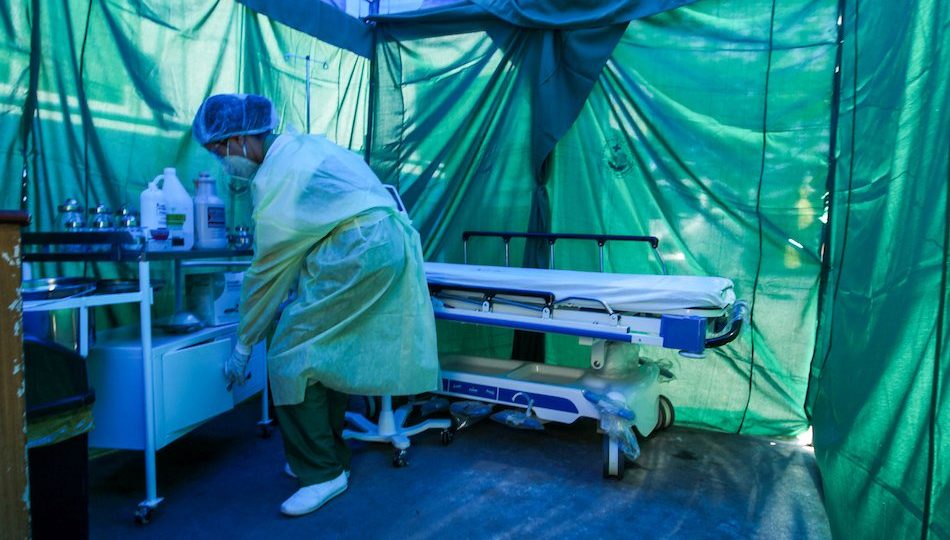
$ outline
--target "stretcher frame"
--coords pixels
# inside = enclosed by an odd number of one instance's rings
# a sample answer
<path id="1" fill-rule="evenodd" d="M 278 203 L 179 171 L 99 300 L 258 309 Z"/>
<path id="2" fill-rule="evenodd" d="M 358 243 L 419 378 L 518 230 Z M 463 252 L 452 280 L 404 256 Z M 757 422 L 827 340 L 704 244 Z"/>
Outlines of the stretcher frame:
<path id="1" fill-rule="evenodd" d="M 598 408 L 584 396 L 585 391 L 597 393 L 626 404 L 635 415 L 633 427 L 643 437 L 671 424 L 675 413 L 669 400 L 660 394 L 660 368 L 656 363 L 639 361 L 639 345 L 676 349 L 684 356 L 702 359 L 707 348 L 720 347 L 732 341 L 739 335 L 747 311 L 744 302 L 738 301 L 726 306 L 704 306 L 647 313 L 617 311 L 602 299 L 577 297 L 559 298 L 536 283 L 525 289 L 514 286 L 503 288 L 457 283 L 427 274 L 434 315 L 439 320 L 576 336 L 582 344 L 590 346 L 590 367 L 585 369 L 556 366 L 534 362 L 454 355 L 441 357 L 441 387 L 437 393 L 448 396 L 471 399 L 512 407 L 531 408 L 541 420 L 570 424 L 582 417 L 600 420 Z M 658 241 L 655 237 L 634 236 L 466 231 L 463 235 L 463 261 L 468 262 L 468 239 L 476 237 L 496 237 L 504 242 L 506 268 L 510 265 L 510 242 L 513 237 L 548 241 L 550 269 L 554 271 L 555 244 L 559 239 L 596 241 L 600 251 L 600 269 L 604 270 L 604 247 L 611 241 L 642 242 L 650 245 L 665 275 L 666 269 L 657 251 Z M 605 435 L 603 449 L 603 473 L 605 478 L 622 478 L 625 459 L 615 439 Z"/>

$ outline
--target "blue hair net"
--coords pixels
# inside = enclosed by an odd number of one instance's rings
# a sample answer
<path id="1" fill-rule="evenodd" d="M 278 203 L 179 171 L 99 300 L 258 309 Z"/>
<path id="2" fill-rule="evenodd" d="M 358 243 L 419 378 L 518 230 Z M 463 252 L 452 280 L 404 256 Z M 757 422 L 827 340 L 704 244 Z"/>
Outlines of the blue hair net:
<path id="1" fill-rule="evenodd" d="M 219 94 L 207 98 L 197 112 L 193 124 L 193 135 L 202 145 L 240 135 L 252 135 L 271 131 L 277 127 L 278 121 L 273 105 L 266 97 L 249 94 Z"/>

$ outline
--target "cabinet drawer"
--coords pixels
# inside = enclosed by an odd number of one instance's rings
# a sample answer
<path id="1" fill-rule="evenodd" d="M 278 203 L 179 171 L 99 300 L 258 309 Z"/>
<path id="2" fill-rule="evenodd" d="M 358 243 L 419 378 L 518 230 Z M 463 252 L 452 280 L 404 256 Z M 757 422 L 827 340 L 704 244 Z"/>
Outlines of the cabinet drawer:
<path id="1" fill-rule="evenodd" d="M 164 426 L 165 433 L 170 433 L 203 421 L 231 409 L 234 403 L 231 393 L 227 391 L 223 373 L 223 365 L 231 351 L 231 340 L 226 338 L 166 353 L 162 358 Z"/>
<path id="2" fill-rule="evenodd" d="M 265 341 L 260 341 L 252 350 L 252 355 L 248 364 L 247 371 L 250 377 L 245 384 L 240 386 L 236 385 L 233 388 L 233 403 L 237 405 L 254 395 L 260 392 L 263 388 L 267 381 L 266 364 L 266 345 Z"/>

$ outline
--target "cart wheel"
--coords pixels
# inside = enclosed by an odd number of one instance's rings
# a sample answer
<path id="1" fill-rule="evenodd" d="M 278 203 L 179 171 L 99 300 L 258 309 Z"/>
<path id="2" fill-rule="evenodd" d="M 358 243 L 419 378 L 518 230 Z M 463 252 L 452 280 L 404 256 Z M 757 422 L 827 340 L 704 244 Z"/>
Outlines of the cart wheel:
<path id="1" fill-rule="evenodd" d="M 604 478 L 615 478 L 620 481 L 624 475 L 625 457 L 617 444 L 612 444 L 609 436 L 604 434 L 603 441 L 603 474 Z"/>
<path id="2" fill-rule="evenodd" d="M 443 446 L 447 446 L 453 442 L 455 433 L 453 429 L 443 429 L 441 432 L 441 442 Z"/>
<path id="3" fill-rule="evenodd" d="M 408 464 L 407 457 L 409 452 L 405 449 L 395 449 L 393 457 L 393 467 L 399 468 L 406 467 Z"/>
<path id="4" fill-rule="evenodd" d="M 145 504 L 140 504 L 135 512 L 134 517 L 137 524 L 141 525 L 145 525 L 150 523 L 152 519 L 153 513 L 153 509 Z"/>
<path id="5" fill-rule="evenodd" d="M 656 428 L 658 430 L 665 429 L 673 425 L 675 418 L 675 411 L 672 404 L 668 398 L 664 396 L 659 396 L 659 411 L 658 420 Z"/>
<path id="6" fill-rule="evenodd" d="M 264 439 L 268 439 L 271 437 L 273 430 L 272 426 L 268 424 L 263 424 L 259 426 L 260 432 L 260 437 Z"/>

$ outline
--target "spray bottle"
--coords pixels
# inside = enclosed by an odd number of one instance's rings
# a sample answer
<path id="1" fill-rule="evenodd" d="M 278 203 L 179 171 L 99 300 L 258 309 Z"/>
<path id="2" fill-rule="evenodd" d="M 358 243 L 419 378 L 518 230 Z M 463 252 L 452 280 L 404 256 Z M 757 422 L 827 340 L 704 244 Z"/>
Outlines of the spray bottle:
<path id="1" fill-rule="evenodd" d="M 195 182 L 194 208 L 196 220 L 196 233 L 195 246 L 200 249 L 223 249 L 227 247 L 228 242 L 226 226 L 225 207 L 223 201 L 217 196 L 215 180 L 206 172 L 201 172 Z"/>

